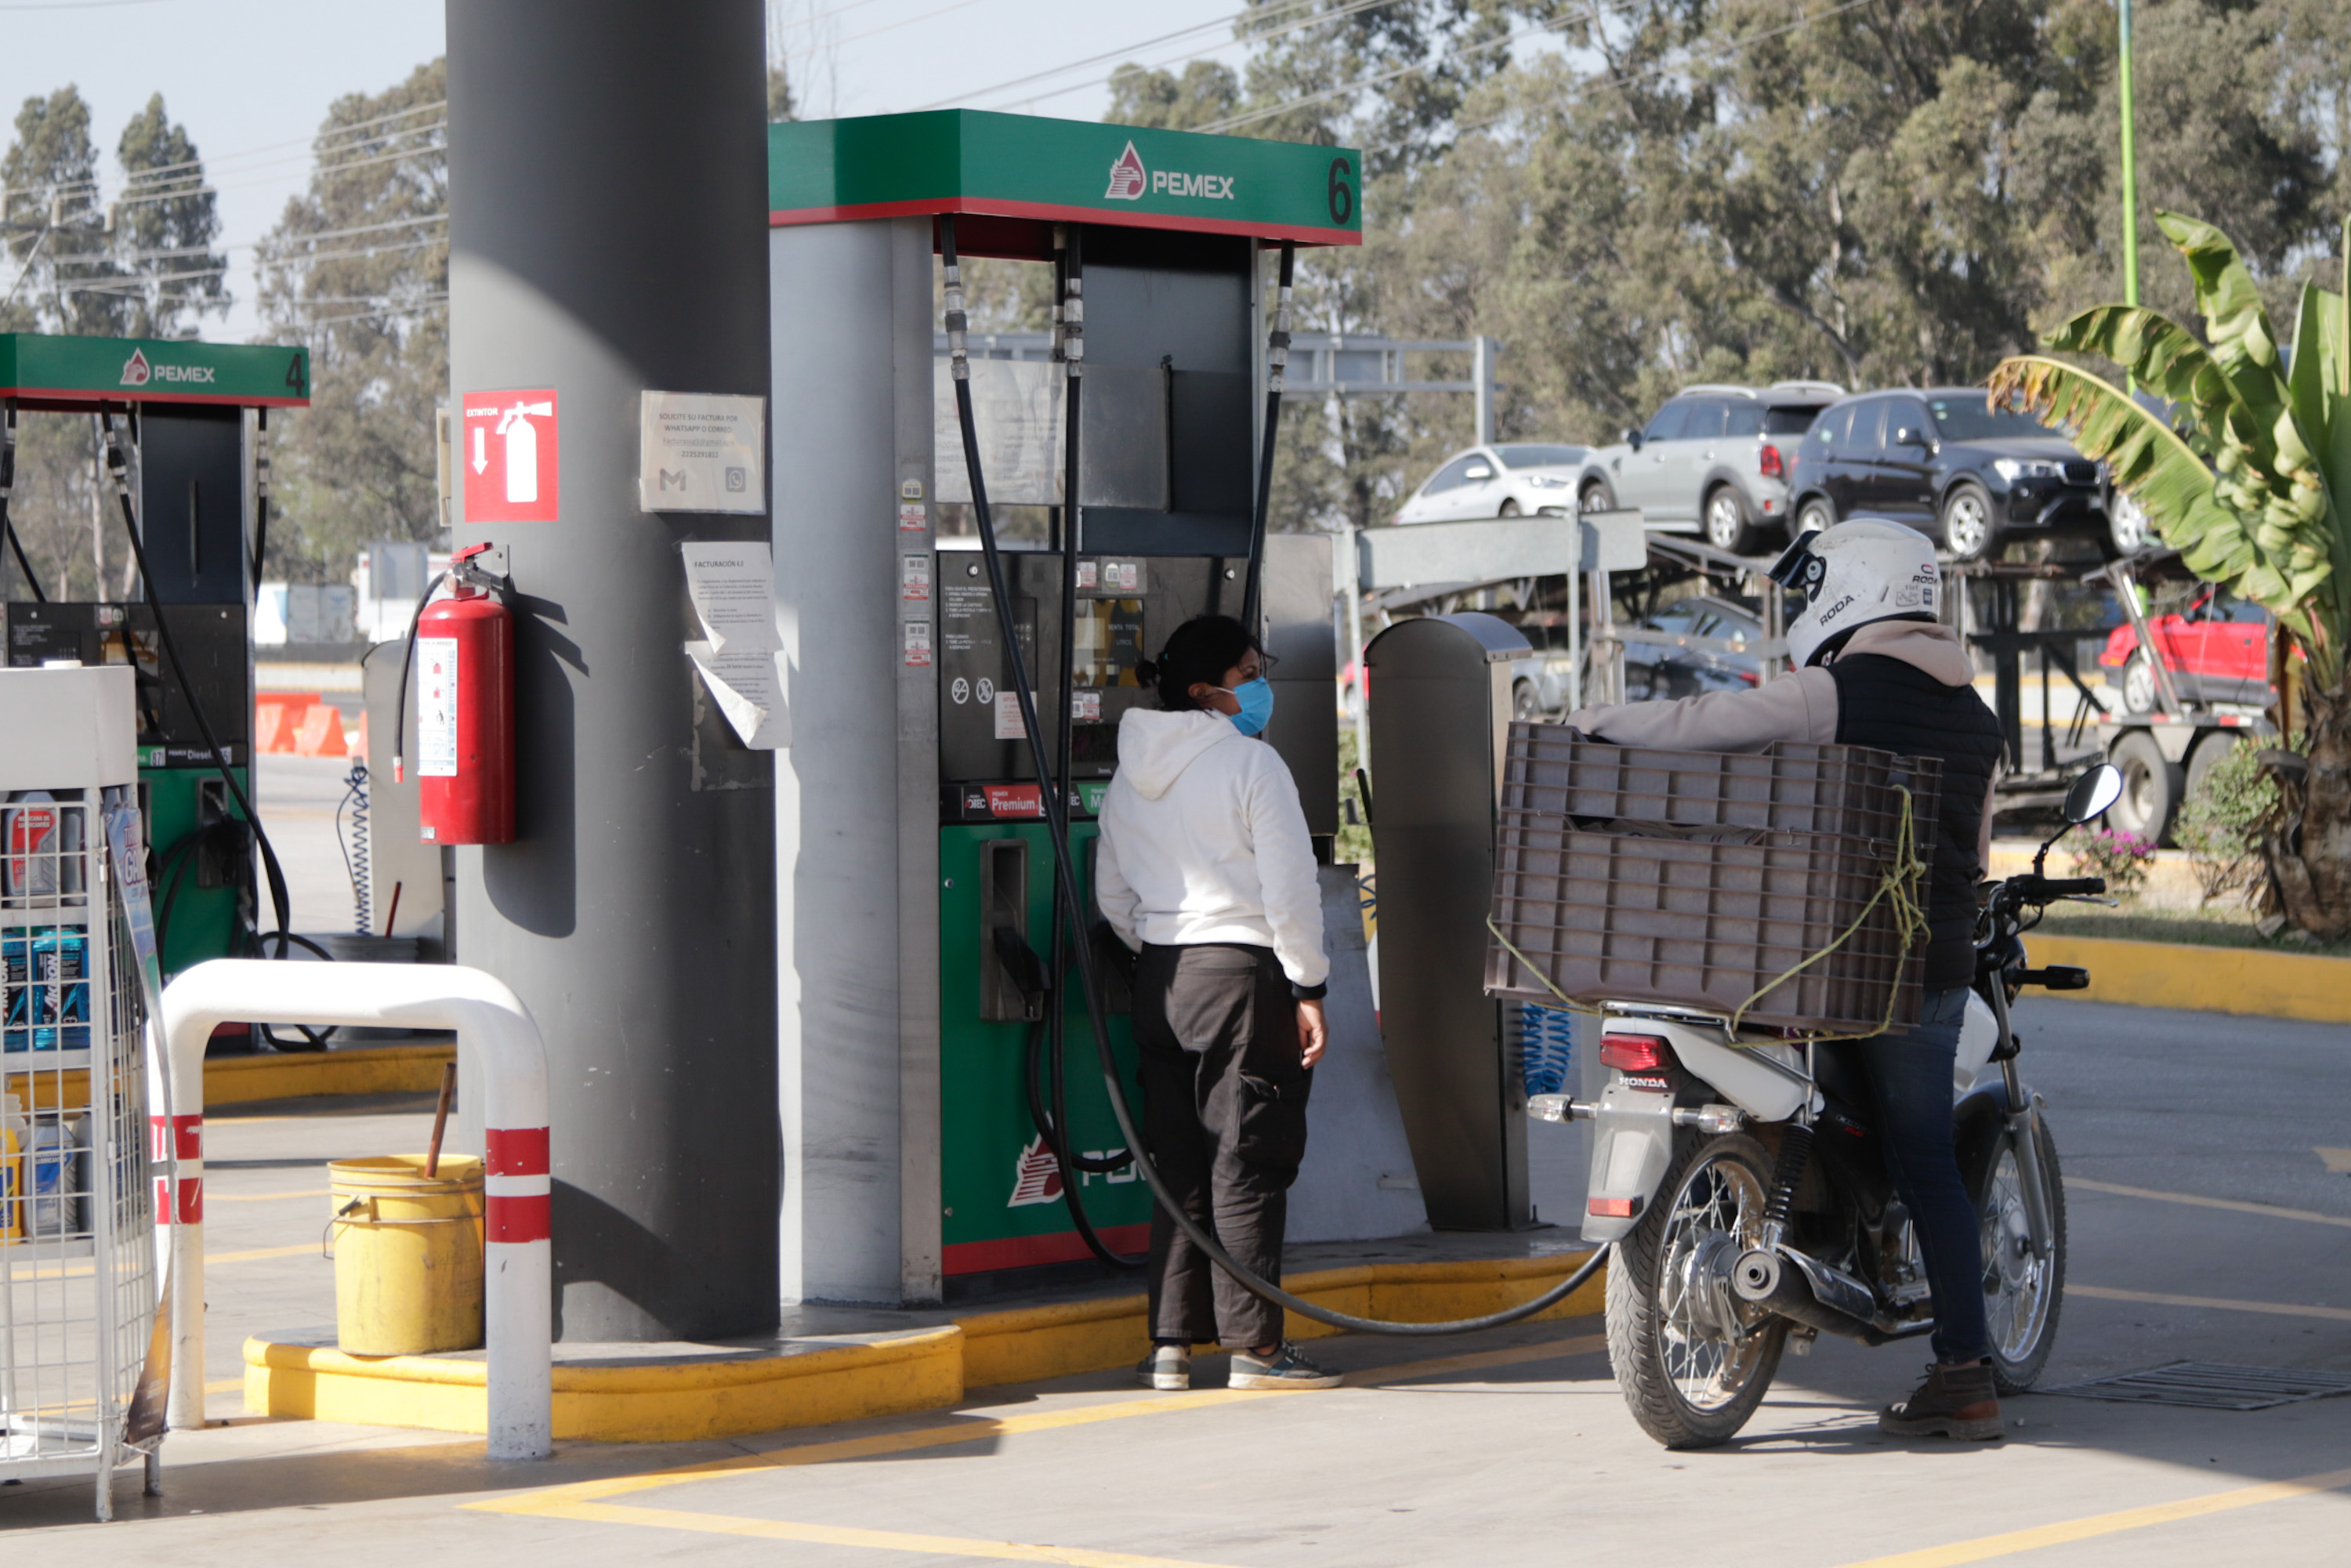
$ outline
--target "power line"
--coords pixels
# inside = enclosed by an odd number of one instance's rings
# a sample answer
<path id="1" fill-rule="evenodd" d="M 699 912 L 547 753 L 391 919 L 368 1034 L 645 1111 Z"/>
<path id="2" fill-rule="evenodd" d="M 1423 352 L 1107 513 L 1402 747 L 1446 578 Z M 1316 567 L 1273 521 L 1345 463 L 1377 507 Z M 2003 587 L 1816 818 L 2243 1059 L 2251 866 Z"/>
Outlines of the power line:
<path id="1" fill-rule="evenodd" d="M 235 151 L 208 158 L 202 157 L 128 172 L 126 186 L 176 171 L 203 168 L 209 162 L 214 172 L 260 154 L 300 147 L 306 157 L 340 150 L 333 147 L 321 148 L 319 143 L 345 137 L 386 122 L 447 108 L 445 99 L 414 106 L 342 126 L 332 127 L 304 138 Z M 9 189 L 8 194 L 67 193 L 100 188 L 96 178 L 86 181 L 56 182 Z M 385 133 L 394 135 L 412 134 L 445 127 L 445 118 L 430 125 Z M 246 170 L 230 169 L 230 172 L 250 172 Z"/>
<path id="2" fill-rule="evenodd" d="M 1302 107 L 1352 94 L 1460 58 L 1519 42 L 1538 34 L 1556 31 L 1563 24 L 1552 23 L 1524 28 L 1508 36 L 1451 51 L 1439 60 L 1416 62 L 1280 103 L 1254 110 L 1196 128 L 1206 133 L 1217 133 L 1267 120 Z M 1729 41 L 1709 52 L 1712 58 L 1728 57 L 1750 46 L 1874 3 L 1874 0 L 1844 0 L 1844 4 L 1748 37 Z M 1699 62 L 1694 59 L 1665 61 L 1631 78 L 1609 78 L 1598 85 L 1625 86 Z M 1473 126 L 1457 128 L 1457 133 L 1495 123 L 1506 115 Z M 1628 5 L 1618 7 L 1618 16 L 1635 8 Z"/>
<path id="3" fill-rule="evenodd" d="M 1280 25 L 1253 30 L 1206 49 L 1196 50 L 1155 61 L 1142 68 L 1155 69 L 1202 59 L 1228 48 L 1260 45 L 1292 33 L 1396 4 L 1399 0 L 1356 0 L 1331 11 L 1295 16 Z M 984 97 L 1134 53 L 1185 36 L 1248 21 L 1253 13 L 1245 11 L 1208 24 L 1203 24 L 1136 45 L 1073 62 L 1060 68 L 970 92 L 927 107 L 944 107 Z M 1015 100 L 1029 105 L 1116 81 L 1125 67 L 1124 61 L 1118 71 Z M 1295 6 L 1268 7 L 1275 16 L 1298 5 L 1311 6 L 1315 0 L 1295 0 Z"/>
<path id="4" fill-rule="evenodd" d="M 982 0 L 952 0 L 949 4 L 926 12 L 842 38 L 785 53 L 778 58 L 784 62 L 820 53 L 841 44 L 872 37 L 980 3 Z"/>
<path id="5" fill-rule="evenodd" d="M 1052 78 L 1195 35 L 1233 26 L 1249 14 L 1246 11 L 1202 24 L 1197 24 L 1146 40 L 985 88 L 972 90 L 919 107 L 914 112 L 948 107 Z M 1290 0 L 1291 5 L 1313 4 L 1313 0 Z M 1371 0 L 1378 4 L 1393 4 L 1395 0 Z"/>

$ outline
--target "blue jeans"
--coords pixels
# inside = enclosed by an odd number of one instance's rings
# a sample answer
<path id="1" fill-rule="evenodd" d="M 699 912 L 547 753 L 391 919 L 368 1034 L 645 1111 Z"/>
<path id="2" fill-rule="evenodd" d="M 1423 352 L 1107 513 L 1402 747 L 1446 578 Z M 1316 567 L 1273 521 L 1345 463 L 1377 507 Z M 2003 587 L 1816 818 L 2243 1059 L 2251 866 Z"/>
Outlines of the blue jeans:
<path id="1" fill-rule="evenodd" d="M 1931 1342 L 1938 1362 L 1973 1362 L 1989 1354 L 1979 1216 L 1960 1177 L 1954 1151 L 1953 1093 L 1954 1061 L 1968 992 L 1963 987 L 1928 992 L 1923 999 L 1919 1024 L 1865 1040 L 1849 1049 L 1868 1082 L 1879 1139 L 1895 1190 L 1912 1218 L 1931 1291 L 1937 1323 Z"/>

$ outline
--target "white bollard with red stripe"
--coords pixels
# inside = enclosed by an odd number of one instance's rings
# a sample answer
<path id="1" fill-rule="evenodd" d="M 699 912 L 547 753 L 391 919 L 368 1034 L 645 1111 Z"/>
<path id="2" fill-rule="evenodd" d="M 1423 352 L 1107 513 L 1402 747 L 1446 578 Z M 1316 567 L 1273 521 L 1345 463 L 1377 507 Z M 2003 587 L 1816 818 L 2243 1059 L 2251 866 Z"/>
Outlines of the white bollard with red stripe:
<path id="1" fill-rule="evenodd" d="M 158 1219 L 170 1223 L 170 1282 L 173 1350 L 168 1419 L 175 1429 L 204 1425 L 202 1129 L 204 1050 L 215 1026 L 229 1021 L 452 1030 L 480 1063 L 484 1097 L 486 1240 L 485 1319 L 488 1388 L 487 1452 L 492 1458 L 532 1458 L 551 1456 L 551 1276 L 548 1073 L 543 1040 L 527 1009 L 503 983 L 484 972 L 461 966 L 284 962 L 224 959 L 199 965 L 172 980 L 162 995 L 169 1138 L 163 1117 L 154 1117 L 158 1155 L 172 1155 L 172 1189 L 159 1193 Z"/>

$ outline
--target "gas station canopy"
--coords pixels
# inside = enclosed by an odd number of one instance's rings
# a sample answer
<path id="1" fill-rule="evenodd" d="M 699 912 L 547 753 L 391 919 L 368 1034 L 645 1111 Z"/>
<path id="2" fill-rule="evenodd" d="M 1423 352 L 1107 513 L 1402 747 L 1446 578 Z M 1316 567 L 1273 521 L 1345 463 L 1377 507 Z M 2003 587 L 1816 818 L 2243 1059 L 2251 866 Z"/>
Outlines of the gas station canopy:
<path id="1" fill-rule="evenodd" d="M 133 340 L 27 334 L 0 334 L 0 397 L 27 409 L 81 410 L 98 405 L 157 402 L 231 404 L 246 407 L 304 407 L 309 403 L 308 350 L 301 347 L 229 345 L 183 340 Z"/>
<path id="2" fill-rule="evenodd" d="M 1050 256 L 1050 225 L 1071 222 L 1327 245 L 1361 245 L 1360 154 L 1348 149 L 971 110 L 939 111 L 776 124 L 769 128 L 769 223 L 776 227 L 929 214 L 958 214 L 958 239 L 965 253 L 1040 258 Z"/>

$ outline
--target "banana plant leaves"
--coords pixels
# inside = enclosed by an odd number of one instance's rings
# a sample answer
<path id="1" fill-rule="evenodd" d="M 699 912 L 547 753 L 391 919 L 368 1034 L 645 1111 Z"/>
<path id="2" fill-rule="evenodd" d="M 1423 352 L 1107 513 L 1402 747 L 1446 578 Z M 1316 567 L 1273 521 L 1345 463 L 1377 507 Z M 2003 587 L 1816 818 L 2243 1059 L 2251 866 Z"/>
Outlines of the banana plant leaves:
<path id="1" fill-rule="evenodd" d="M 2211 225 L 2164 213 L 2158 221 L 2189 264 L 2207 340 L 2157 312 L 2122 305 L 2097 306 L 2073 318 L 2046 340 L 2056 353 L 2096 354 L 2121 365 L 2152 392 L 2188 411 L 2190 428 L 2183 436 L 2112 382 L 2051 356 L 2019 356 L 2001 362 L 1990 382 L 1993 399 L 2020 402 L 2070 434 L 2084 455 L 2106 462 L 2116 486 L 2137 500 L 2158 530 L 2198 575 L 2265 607 L 2294 632 L 2317 676 L 2330 686 L 2340 674 L 2351 614 L 2351 526 L 2341 498 L 2351 499 L 2351 332 L 2344 296 L 2311 286 L 2304 290 L 2290 371 L 2253 283 L 2231 241 Z"/>

